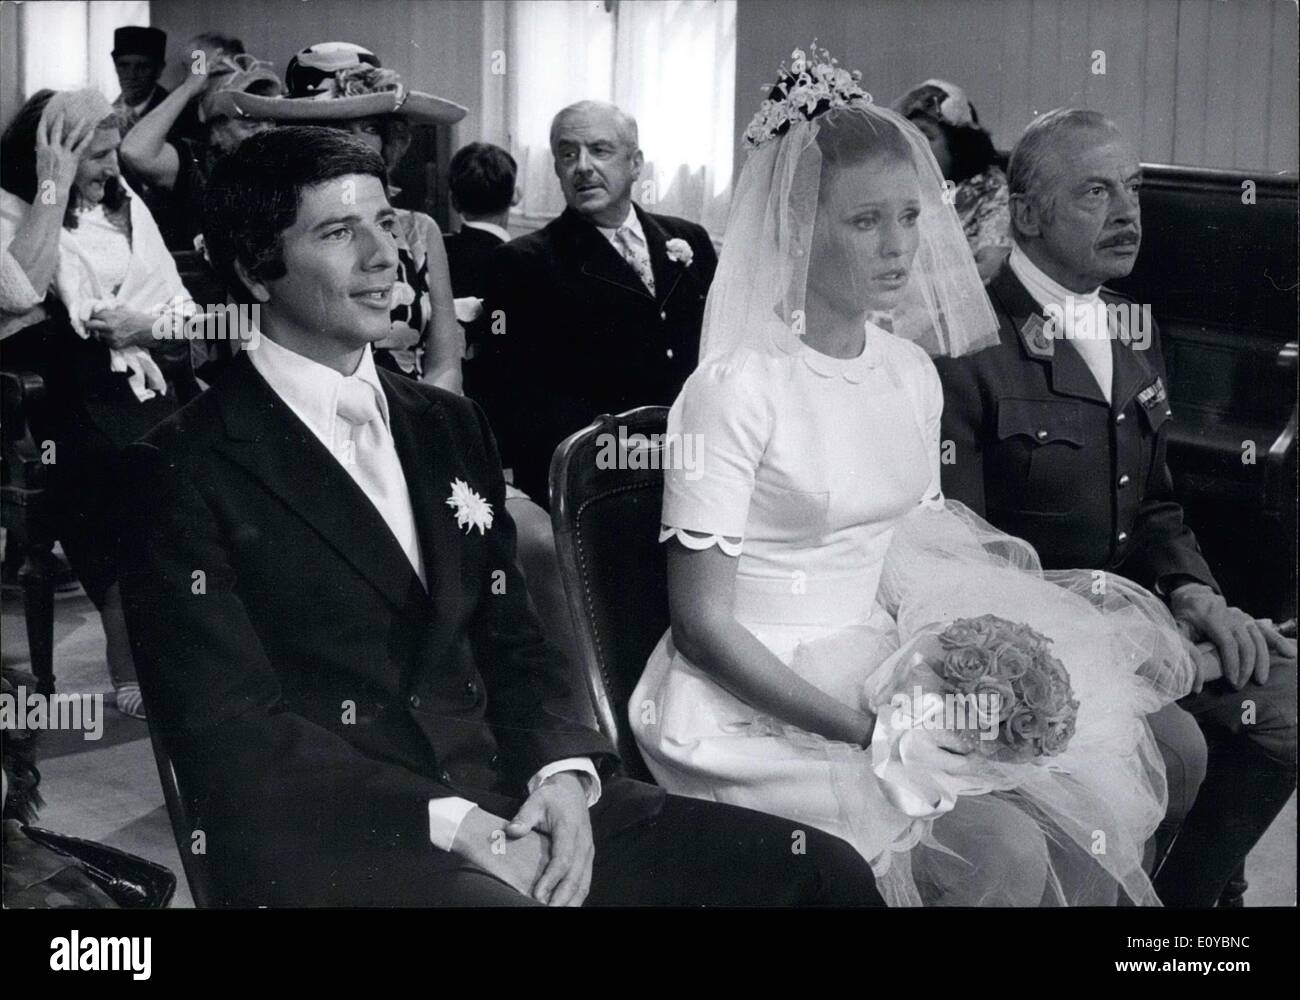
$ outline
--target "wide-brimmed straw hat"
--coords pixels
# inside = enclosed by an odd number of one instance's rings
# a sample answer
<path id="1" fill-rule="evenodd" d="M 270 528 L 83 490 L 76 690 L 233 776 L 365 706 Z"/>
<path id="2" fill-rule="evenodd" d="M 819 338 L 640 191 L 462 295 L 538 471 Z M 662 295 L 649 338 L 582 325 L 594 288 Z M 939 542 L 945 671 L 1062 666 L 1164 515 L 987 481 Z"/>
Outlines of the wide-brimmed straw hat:
<path id="1" fill-rule="evenodd" d="M 384 115 L 397 115 L 414 122 L 433 124 L 454 124 L 466 116 L 468 109 L 454 102 L 426 93 L 406 89 L 396 72 L 382 68 L 372 52 L 350 43 L 330 42 L 310 46 L 293 57 L 286 71 L 285 82 L 289 91 L 287 98 L 267 97 L 253 94 L 229 92 L 220 95 L 234 110 L 226 113 L 287 123 L 305 124 L 356 119 Z"/>

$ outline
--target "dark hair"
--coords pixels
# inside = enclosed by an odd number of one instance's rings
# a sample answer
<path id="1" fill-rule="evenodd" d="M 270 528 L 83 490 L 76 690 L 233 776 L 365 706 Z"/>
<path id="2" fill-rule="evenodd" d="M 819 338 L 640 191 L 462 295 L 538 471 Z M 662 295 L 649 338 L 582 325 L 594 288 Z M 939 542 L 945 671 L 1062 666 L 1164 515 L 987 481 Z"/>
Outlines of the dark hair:
<path id="1" fill-rule="evenodd" d="M 0 163 L 3 167 L 0 183 L 3 189 L 29 203 L 34 201 L 37 189 L 36 164 L 36 136 L 38 127 L 46 106 L 57 91 L 50 89 L 42 89 L 31 96 L 18 111 L 0 138 Z"/>
<path id="2" fill-rule="evenodd" d="M 501 213 L 509 208 L 515 191 L 517 167 L 515 159 L 505 150 L 490 143 L 474 142 L 459 149 L 451 159 L 449 170 L 449 187 L 454 207 L 461 213 L 478 216 Z"/>
<path id="3" fill-rule="evenodd" d="M 823 157 L 823 166 L 847 166 L 878 158 L 886 158 L 906 163 L 912 163 L 911 147 L 897 125 L 882 118 L 848 108 L 831 110 L 819 116 L 816 143 Z"/>
<path id="4" fill-rule="evenodd" d="M 18 111 L 0 138 L 0 165 L 2 172 L 0 187 L 30 204 L 34 202 L 38 188 L 36 169 L 36 134 L 43 114 L 49 102 L 57 92 L 52 89 L 42 89 L 31 96 Z M 106 211 L 115 214 L 120 212 L 129 200 L 126 191 L 113 177 L 105 186 L 103 204 Z M 70 192 L 63 222 L 64 229 L 77 229 L 76 209 L 79 199 L 75 185 Z"/>
<path id="5" fill-rule="evenodd" d="M 236 258 L 253 278 L 262 282 L 286 275 L 281 235 L 296 221 L 302 190 L 351 174 L 374 176 L 388 189 L 384 160 L 360 140 L 331 128 L 316 126 L 285 126 L 260 133 L 241 142 L 237 154 L 217 159 L 203 197 L 202 224 L 204 241 L 211 264 L 238 301 L 250 301 L 250 292 L 239 278 L 235 266 Z"/>
<path id="6" fill-rule="evenodd" d="M 355 122 L 374 121 L 381 141 L 381 156 L 390 174 L 396 169 L 412 143 L 413 134 L 409 123 L 399 115 L 389 114 L 380 114 L 356 118 L 319 121 L 320 126 L 351 134 L 350 126 Z"/>
<path id="7" fill-rule="evenodd" d="M 953 125 L 924 112 L 916 112 L 908 116 L 911 121 L 925 120 L 939 128 L 945 139 L 951 160 L 951 175 L 948 179 L 957 184 L 983 173 L 996 161 L 997 154 L 989 133 L 979 126 L 961 126 Z"/>

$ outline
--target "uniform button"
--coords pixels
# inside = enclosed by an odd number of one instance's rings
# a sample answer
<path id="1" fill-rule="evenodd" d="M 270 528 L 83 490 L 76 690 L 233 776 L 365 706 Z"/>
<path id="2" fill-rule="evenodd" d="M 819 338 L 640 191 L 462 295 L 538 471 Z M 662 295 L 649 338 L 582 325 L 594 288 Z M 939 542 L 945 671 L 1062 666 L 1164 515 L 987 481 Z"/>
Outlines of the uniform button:
<path id="1" fill-rule="evenodd" d="M 1119 488 L 1124 488 L 1130 481 L 1130 476 L 1127 474 L 1121 474 L 1118 480 L 1117 484 Z"/>
<path id="2" fill-rule="evenodd" d="M 471 680 L 465 682 L 465 688 L 466 692 L 472 695 L 476 693 L 477 689 L 475 682 Z"/>
<path id="3" fill-rule="evenodd" d="M 439 777 L 443 783 L 450 784 L 452 780 L 451 776 L 449 772 L 445 770 L 440 772 Z"/>
<path id="4" fill-rule="evenodd" d="M 666 357 L 670 359 L 674 358 L 674 351 L 670 348 L 666 350 Z"/>
<path id="5" fill-rule="evenodd" d="M 1046 440 L 1048 436 L 1048 431 L 1045 429 L 1039 429 L 1036 433 L 1037 439 L 1041 441 Z"/>
<path id="6" fill-rule="evenodd" d="M 666 310 L 660 312 L 660 319 L 666 321 L 667 317 Z"/>
<path id="7" fill-rule="evenodd" d="M 408 701 L 410 707 L 419 709 L 421 702 L 419 695 L 413 694 L 409 696 Z"/>
<path id="8" fill-rule="evenodd" d="M 1128 532 L 1122 531 L 1118 533 L 1117 538 L 1118 542 L 1122 543 L 1127 540 L 1128 536 Z"/>
<path id="9" fill-rule="evenodd" d="M 1122 424 L 1126 419 L 1126 415 L 1123 411 L 1116 416 L 1115 420 L 1116 424 Z"/>

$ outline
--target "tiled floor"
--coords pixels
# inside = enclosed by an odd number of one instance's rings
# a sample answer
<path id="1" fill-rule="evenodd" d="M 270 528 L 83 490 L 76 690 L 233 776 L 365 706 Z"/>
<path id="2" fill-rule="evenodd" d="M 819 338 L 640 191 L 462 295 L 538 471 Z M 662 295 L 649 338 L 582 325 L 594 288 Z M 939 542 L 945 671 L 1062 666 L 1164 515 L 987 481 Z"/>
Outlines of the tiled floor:
<path id="1" fill-rule="evenodd" d="M 40 756 L 41 791 L 46 801 L 38 825 L 59 832 L 94 839 L 164 864 L 177 873 L 179 883 L 173 907 L 192 907 L 165 808 L 145 723 L 127 718 L 106 706 L 102 738 L 91 743 L 72 733 L 43 734 Z M 56 597 L 56 681 L 60 692 L 110 693 L 105 702 L 111 703 L 111 690 L 103 657 L 103 633 L 92 605 L 79 590 Z M 1248 859 L 1248 906 L 1296 905 L 1296 800 L 1295 795 Z M 20 602 L 7 592 L 0 608 L 3 663 L 27 666 L 27 644 Z"/>

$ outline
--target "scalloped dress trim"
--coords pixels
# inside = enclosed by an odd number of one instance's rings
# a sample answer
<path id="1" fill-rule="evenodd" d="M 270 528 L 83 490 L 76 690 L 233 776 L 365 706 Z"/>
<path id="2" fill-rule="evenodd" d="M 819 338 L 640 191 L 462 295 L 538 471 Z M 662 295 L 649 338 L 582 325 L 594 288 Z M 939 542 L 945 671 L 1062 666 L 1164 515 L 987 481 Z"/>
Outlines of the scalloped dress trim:
<path id="1" fill-rule="evenodd" d="M 742 554 L 743 538 L 737 541 L 730 540 L 724 536 L 713 534 L 689 534 L 688 530 L 661 524 L 658 542 L 664 542 L 675 536 L 686 548 L 697 551 L 704 550 L 715 545 L 729 556 L 738 557 Z"/>

